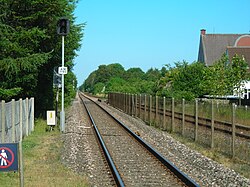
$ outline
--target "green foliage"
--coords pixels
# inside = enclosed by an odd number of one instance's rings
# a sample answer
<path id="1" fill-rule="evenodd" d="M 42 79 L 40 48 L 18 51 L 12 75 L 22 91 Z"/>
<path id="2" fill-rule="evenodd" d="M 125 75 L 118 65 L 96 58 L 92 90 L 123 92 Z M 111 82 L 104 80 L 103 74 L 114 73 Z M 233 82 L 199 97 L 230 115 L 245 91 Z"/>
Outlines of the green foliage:
<path id="1" fill-rule="evenodd" d="M 230 63 L 228 57 L 224 54 L 221 59 L 214 64 L 215 65 L 208 68 L 207 67 L 204 77 L 204 83 L 202 88 L 209 94 L 212 95 L 230 95 L 232 94 L 234 89 L 239 89 L 242 83 L 242 81 L 250 79 L 249 78 L 249 74 L 247 70 L 248 68 L 248 64 L 240 57 L 236 55 L 233 57 L 231 62 Z"/>
<path id="2" fill-rule="evenodd" d="M 203 83 L 202 79 L 204 75 L 205 69 L 204 65 L 198 62 L 195 62 L 191 64 L 189 64 L 185 61 L 181 62 L 175 63 L 176 67 L 173 68 L 169 67 L 169 68 L 166 72 L 165 76 L 160 80 L 160 83 L 158 89 L 158 94 L 164 96 L 169 97 L 173 97 L 177 99 L 185 98 L 186 99 L 190 100 L 195 98 L 204 94 L 203 89 L 202 91 L 201 86 Z"/>
<path id="3" fill-rule="evenodd" d="M 73 79 L 76 87 L 76 77 L 72 75 L 73 64 L 73 60 L 76 55 L 76 51 L 80 48 L 80 41 L 83 36 L 82 32 L 84 24 L 79 25 L 75 24 L 75 19 L 73 13 L 76 6 L 77 0 L 54 0 L 50 1 L 32 0 L 26 1 L 18 0 L 12 1 L 6 0 L 2 0 L 0 4 L 0 88 L 7 91 L 1 91 L 1 99 L 6 99 L 12 97 L 36 97 L 36 113 L 44 113 L 44 110 L 53 108 L 53 69 L 61 65 L 61 36 L 56 35 L 56 26 L 59 18 L 65 16 L 70 20 L 70 33 L 65 38 L 65 64 L 68 68 L 69 74 L 65 75 L 65 93 L 66 97 L 65 102 L 70 102 L 71 99 L 67 98 L 75 96 L 75 89 L 73 89 L 72 83 Z M 19 90 L 9 93 L 8 89 Z"/>
<path id="4" fill-rule="evenodd" d="M 11 99 L 13 97 L 17 95 L 21 92 L 22 89 L 20 88 L 4 89 L 0 88 L 0 100 L 7 100 L 7 101 Z"/>
<path id="5" fill-rule="evenodd" d="M 151 69 L 145 73 L 139 68 L 131 68 L 126 71 L 124 69 L 120 64 L 114 63 L 116 64 L 104 65 L 99 66 L 97 70 L 91 73 L 82 86 L 80 86 L 80 90 L 83 90 L 95 94 L 101 93 L 101 92 L 105 86 L 105 93 L 110 92 L 116 92 L 139 93 L 146 93 L 155 94 L 155 89 L 162 74 L 162 72 L 156 69 Z"/>
<path id="6" fill-rule="evenodd" d="M 185 61 L 175 63 L 175 68 L 168 65 L 160 70 L 151 68 L 145 73 L 139 68 L 131 68 L 125 71 L 123 67 L 119 64 L 102 65 L 95 71 L 91 73 L 80 88 L 82 90 L 96 94 L 100 93 L 105 86 L 105 93 L 110 92 L 118 92 L 138 94 L 143 93 L 168 97 L 173 97 L 177 99 L 185 98 L 187 100 L 192 100 L 207 94 L 208 95 L 218 95 L 223 96 L 232 94 L 234 89 L 239 89 L 243 81 L 249 79 L 248 66 L 244 59 L 236 55 L 233 57 L 231 62 L 229 63 L 228 57 L 224 54 L 213 66 L 209 67 L 204 66 L 204 64 L 199 62 L 194 62 L 190 64 Z"/>
<path id="7" fill-rule="evenodd" d="M 65 96 L 64 94 L 65 104 L 66 106 L 70 104 L 73 98 L 75 98 L 76 94 L 76 90 L 77 84 L 76 77 L 74 73 L 70 71 L 70 73 L 69 71 L 66 77 L 65 75 Z"/>
<path id="8" fill-rule="evenodd" d="M 214 65 L 209 67 L 205 67 L 202 63 L 196 62 L 189 64 L 186 62 L 181 62 L 175 63 L 176 67 L 172 68 L 170 66 L 166 66 L 169 68 L 166 72 L 165 77 L 161 78 L 158 89 L 157 93 L 162 96 L 171 97 L 178 99 L 184 98 L 188 100 L 191 100 L 195 98 L 200 97 L 206 94 L 209 95 L 221 95 L 219 96 L 231 95 L 234 89 L 240 87 L 243 80 L 249 80 L 249 73 L 247 73 L 248 65 L 243 59 L 238 56 L 233 57 L 232 61 L 229 63 L 228 57 L 224 54 Z"/>
<path id="9" fill-rule="evenodd" d="M 96 95 L 100 93 L 104 92 L 105 88 L 105 87 L 104 83 L 98 82 L 100 83 L 95 84 L 94 87 L 94 94 Z"/>

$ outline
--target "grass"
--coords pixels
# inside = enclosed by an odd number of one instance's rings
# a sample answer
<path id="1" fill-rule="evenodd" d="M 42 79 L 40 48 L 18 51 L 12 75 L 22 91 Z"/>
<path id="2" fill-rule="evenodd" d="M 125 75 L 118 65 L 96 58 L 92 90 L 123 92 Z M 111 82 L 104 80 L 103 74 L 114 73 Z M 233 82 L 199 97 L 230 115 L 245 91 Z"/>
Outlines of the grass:
<path id="1" fill-rule="evenodd" d="M 87 179 L 87 177 L 79 175 L 64 166 L 60 161 L 60 154 L 62 151 L 62 142 L 60 138 L 60 132 L 56 129 L 50 132 L 46 131 L 46 121 L 42 120 L 37 120 L 35 123 L 35 131 L 29 136 L 24 138 L 22 146 L 23 148 L 24 172 L 24 186 L 35 187 L 45 187 L 49 186 L 51 187 L 56 186 L 65 187 L 80 187 L 89 186 Z M 0 175 L 1 186 L 8 187 L 19 186 L 19 172 L 1 172 Z"/>

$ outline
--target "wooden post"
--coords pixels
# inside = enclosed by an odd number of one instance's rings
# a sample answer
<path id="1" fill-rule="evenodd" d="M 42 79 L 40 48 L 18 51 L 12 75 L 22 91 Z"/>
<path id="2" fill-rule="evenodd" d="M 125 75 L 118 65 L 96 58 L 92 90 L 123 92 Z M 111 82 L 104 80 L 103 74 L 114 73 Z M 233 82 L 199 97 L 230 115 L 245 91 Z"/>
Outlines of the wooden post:
<path id="1" fill-rule="evenodd" d="M 174 128 L 174 116 L 175 118 L 174 113 L 175 109 L 174 102 L 174 98 L 172 98 L 172 118 L 171 122 L 172 128 L 171 126 L 171 130 L 173 133 L 175 129 Z"/>
<path id="2" fill-rule="evenodd" d="M 130 93 L 128 93 L 127 96 L 127 114 L 130 114 L 130 105 L 131 107 L 130 98 Z"/>
<path id="3" fill-rule="evenodd" d="M 134 99 L 134 95 L 132 94 L 130 94 L 130 109 L 131 107 L 130 111 L 130 115 L 133 116 L 134 100 L 132 99 Z"/>
<path id="4" fill-rule="evenodd" d="M 194 140 L 197 141 L 198 137 L 198 99 L 195 99 L 195 133 Z"/>
<path id="5" fill-rule="evenodd" d="M 132 94 L 129 93 L 129 110 L 128 114 L 131 115 L 132 115 Z"/>
<path id="6" fill-rule="evenodd" d="M 214 146 L 214 101 L 212 98 L 211 107 L 211 147 L 213 150 Z"/>
<path id="7" fill-rule="evenodd" d="M 12 142 L 15 143 L 15 101 L 13 98 L 11 101 L 11 119 L 12 123 L 11 121 L 12 125 Z"/>
<path id="8" fill-rule="evenodd" d="M 146 105 L 147 101 L 147 97 L 145 93 L 144 97 L 145 101 L 144 102 L 144 120 L 146 123 L 146 111 L 147 103 Z"/>
<path id="9" fill-rule="evenodd" d="M 2 124 L 1 123 L 2 127 L 2 142 L 0 143 L 5 143 L 5 102 L 6 101 L 2 100 L 2 104 L 1 109 L 2 109 L 1 116 L 1 122 Z"/>
<path id="10" fill-rule="evenodd" d="M 142 119 L 141 114 L 141 108 L 142 106 L 141 107 L 142 102 L 141 98 L 142 100 L 141 95 L 140 93 L 139 95 L 139 118 Z"/>
<path id="11" fill-rule="evenodd" d="M 166 99 L 164 95 L 163 100 L 163 130 L 167 129 L 165 128 L 166 126 Z"/>
<path id="12" fill-rule="evenodd" d="M 158 124 L 160 123 L 158 119 L 158 96 L 156 96 L 155 99 L 156 104 L 155 105 L 155 123 Z"/>
<path id="13" fill-rule="evenodd" d="M 125 93 L 124 96 L 124 111 L 126 114 L 127 110 L 127 93 Z"/>
<path id="14" fill-rule="evenodd" d="M 231 143 L 232 147 L 231 150 L 232 148 L 232 158 L 236 157 L 235 156 L 235 116 L 236 108 L 234 102 L 232 105 L 232 145 Z"/>
<path id="15" fill-rule="evenodd" d="M 152 96 L 150 94 L 150 103 L 149 108 L 150 106 L 149 113 L 149 123 L 151 126 L 152 116 Z"/>
<path id="16" fill-rule="evenodd" d="M 117 102 L 116 105 L 117 107 L 122 110 L 123 108 L 122 109 L 123 105 L 123 98 L 121 94 L 117 92 L 118 93 L 112 93 L 112 95 L 110 95 L 110 100 L 112 100 L 112 102 L 113 102 L 111 106 L 114 106 L 116 104 L 113 103 Z"/>
<path id="17" fill-rule="evenodd" d="M 127 93 L 127 108 L 126 113 L 129 114 L 129 110 L 130 106 L 128 105 L 130 105 L 129 100 L 129 93 Z"/>
<path id="18" fill-rule="evenodd" d="M 141 94 L 139 94 L 139 109 L 138 110 L 139 114 L 138 115 L 140 119 L 142 118 L 141 115 Z"/>
<path id="19" fill-rule="evenodd" d="M 137 117 L 138 113 L 137 108 L 138 110 L 137 105 L 138 95 L 136 93 L 135 96 L 135 117 Z"/>
<path id="20" fill-rule="evenodd" d="M 184 132 L 185 128 L 184 130 L 185 126 L 185 100 L 183 97 L 182 102 L 182 136 L 184 136 Z"/>
<path id="21" fill-rule="evenodd" d="M 123 110 L 126 114 L 126 100 L 125 93 L 121 94 L 123 95 Z"/>
<path id="22" fill-rule="evenodd" d="M 131 105 L 129 106 L 131 106 L 130 115 L 133 116 L 134 114 L 134 94 L 130 94 L 130 101 Z"/>

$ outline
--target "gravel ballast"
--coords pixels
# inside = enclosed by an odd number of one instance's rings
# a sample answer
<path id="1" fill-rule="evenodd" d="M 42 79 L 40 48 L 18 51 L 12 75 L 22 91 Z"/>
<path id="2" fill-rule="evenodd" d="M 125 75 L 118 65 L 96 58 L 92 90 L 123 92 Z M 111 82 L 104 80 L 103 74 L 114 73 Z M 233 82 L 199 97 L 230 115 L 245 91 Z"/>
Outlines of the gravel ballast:
<path id="1" fill-rule="evenodd" d="M 196 151 L 192 150 L 183 144 L 171 137 L 168 132 L 157 129 L 147 125 L 139 119 L 130 116 L 110 106 L 103 102 L 100 102 L 102 106 L 130 128 L 132 130 L 139 133 L 141 138 L 151 145 L 164 156 L 173 163 L 201 186 L 226 186 L 224 187 L 233 186 L 250 186 L 250 180 L 241 176 L 241 175 L 231 169 L 227 168 L 220 164 L 204 156 Z M 102 186 L 101 183 L 106 184 L 105 187 L 112 184 L 108 182 L 110 179 L 110 174 L 105 173 L 106 170 L 101 168 L 107 167 L 103 162 L 100 154 L 97 153 L 98 146 L 95 141 L 86 114 L 83 113 L 83 109 L 81 105 L 78 95 L 71 108 L 67 113 L 66 126 L 65 134 L 63 134 L 64 148 L 62 159 L 65 164 L 77 172 L 87 174 L 90 179 L 91 186 Z"/>

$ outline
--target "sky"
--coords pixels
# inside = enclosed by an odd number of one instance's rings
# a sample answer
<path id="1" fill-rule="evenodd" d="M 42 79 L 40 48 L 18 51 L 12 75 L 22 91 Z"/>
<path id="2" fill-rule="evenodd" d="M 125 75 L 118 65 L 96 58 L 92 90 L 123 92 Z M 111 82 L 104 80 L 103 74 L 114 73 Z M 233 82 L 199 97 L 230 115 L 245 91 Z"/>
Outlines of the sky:
<path id="1" fill-rule="evenodd" d="M 76 24 L 86 23 L 83 40 L 81 42 L 82 48 L 77 52 L 78 56 L 75 59 L 74 73 L 76 74 L 78 82 L 78 86 L 82 85 L 91 72 L 98 69 L 98 65 L 106 65 L 114 63 L 120 63 L 126 70 L 130 68 L 141 68 L 145 72 L 151 68 L 155 68 L 160 69 L 167 64 L 174 66 L 174 63 L 185 60 L 190 63 L 197 61 L 200 36 L 200 29 L 206 29 L 206 34 L 250 34 L 250 0 L 152 0 L 80 0 L 74 13 L 76 20 Z"/>

